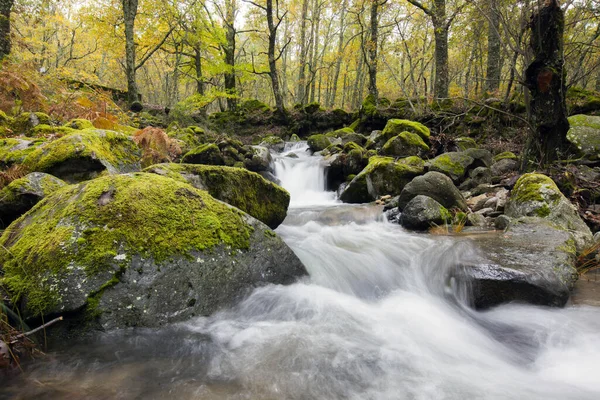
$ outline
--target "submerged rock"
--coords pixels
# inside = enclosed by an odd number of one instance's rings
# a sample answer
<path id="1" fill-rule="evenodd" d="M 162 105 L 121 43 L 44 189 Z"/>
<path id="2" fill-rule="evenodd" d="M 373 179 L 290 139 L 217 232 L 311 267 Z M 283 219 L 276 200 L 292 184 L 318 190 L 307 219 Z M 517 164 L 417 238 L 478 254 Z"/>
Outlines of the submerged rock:
<path id="1" fill-rule="evenodd" d="M 424 169 L 424 164 L 423 160 L 415 156 L 402 159 L 396 161 L 390 157 L 383 157 L 375 156 L 370 158 L 368 164 L 348 185 L 340 195 L 340 199 L 347 203 L 363 203 L 372 201 L 383 195 L 398 195 L 409 182 L 415 177 L 423 173 Z"/>
<path id="2" fill-rule="evenodd" d="M 419 230 L 426 230 L 435 225 L 439 225 L 444 224 L 447 220 L 451 219 L 450 214 L 446 208 L 432 198 L 422 195 L 418 195 L 411 200 L 402 211 L 399 221 L 402 226 L 408 229 Z"/>
<path id="3" fill-rule="evenodd" d="M 278 236 L 265 225 L 243 212 L 213 198 L 205 191 L 199 190 L 186 183 L 154 174 L 137 173 L 103 177 L 61 189 L 41 201 L 38 205 L 8 227 L 0 239 L 0 243 L 7 251 L 0 253 L 2 269 L 2 284 L 12 295 L 24 319 L 59 314 L 87 323 L 72 324 L 74 330 L 83 330 L 90 326 L 107 329 L 134 326 L 152 327 L 211 313 L 236 301 L 250 288 L 267 283 L 286 284 L 307 273 L 300 261 Z"/>
<path id="4" fill-rule="evenodd" d="M 210 195 L 243 211 L 274 229 L 282 223 L 286 216 L 290 200 L 290 196 L 287 191 L 255 173 L 240 168 L 187 164 L 155 164 L 144 171 L 168 177 L 179 181 L 186 182 L 199 189 L 208 191 Z"/>
<path id="5" fill-rule="evenodd" d="M 105 172 L 113 174 L 140 171 L 140 165 L 141 151 L 131 138 L 123 134 L 113 131 L 94 129 L 86 129 L 43 144 L 32 151 L 24 158 L 23 163 L 29 171 L 43 172 L 53 175 L 70 183 L 74 183 L 93 178 Z"/>
<path id="6" fill-rule="evenodd" d="M 471 239 L 478 251 L 471 260 L 456 267 L 452 274 L 460 288 L 465 291 L 473 306 L 479 309 L 487 308 L 510 302 L 519 302 L 551 306 L 564 306 L 569 298 L 570 292 L 578 276 L 575 267 L 576 251 L 572 237 L 565 231 L 556 229 L 547 223 L 525 224 L 516 223 L 511 225 L 503 234 L 473 235 Z"/>
<path id="7" fill-rule="evenodd" d="M 449 177 L 439 172 L 432 171 L 415 178 L 409 183 L 403 189 L 398 200 L 398 205 L 401 210 L 415 197 L 419 195 L 425 195 L 435 200 L 448 209 L 453 208 L 458 208 L 464 211 L 468 210 L 465 199 Z"/>
<path id="8" fill-rule="evenodd" d="M 5 227 L 30 209 L 42 199 L 50 194 L 66 185 L 65 182 L 51 175 L 39 172 L 35 172 L 29 174 L 22 178 L 14 180 L 0 191 L 0 227 Z"/>

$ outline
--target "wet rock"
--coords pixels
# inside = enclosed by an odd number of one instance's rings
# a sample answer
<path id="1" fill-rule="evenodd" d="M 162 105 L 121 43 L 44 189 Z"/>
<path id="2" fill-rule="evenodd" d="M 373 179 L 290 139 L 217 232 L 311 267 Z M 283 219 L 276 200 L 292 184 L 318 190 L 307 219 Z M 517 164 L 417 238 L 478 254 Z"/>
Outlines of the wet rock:
<path id="1" fill-rule="evenodd" d="M 532 224 L 512 224 L 504 234 L 474 235 L 470 239 L 478 250 L 472 259 L 456 267 L 452 274 L 460 287 L 467 292 L 474 308 L 483 309 L 510 302 L 519 302 L 542 305 L 563 307 L 566 303 L 572 287 L 578 276 L 574 266 L 576 250 L 571 237 L 568 232 L 556 229 L 546 223 Z"/>
<path id="2" fill-rule="evenodd" d="M 277 136 L 271 135 L 273 136 L 268 136 L 262 139 L 262 140 L 259 145 L 260 146 L 265 147 L 270 150 L 280 153 L 284 151 L 285 147 L 285 141 L 281 138 Z"/>
<path id="3" fill-rule="evenodd" d="M 0 244 L 9 250 L 0 254 L 0 262 L 3 267 L 3 284 L 13 295 L 24 319 L 59 314 L 81 322 L 70 325 L 76 332 L 92 327 L 105 329 L 131 327 L 154 327 L 211 313 L 234 302 L 254 287 L 268 283 L 286 284 L 307 273 L 302 264 L 282 240 L 265 225 L 243 212 L 213 198 L 205 191 L 199 190 L 186 183 L 154 174 L 139 173 L 107 176 L 65 187 L 42 200 L 38 205 L 12 224 L 0 239 Z"/>
<path id="4" fill-rule="evenodd" d="M 450 219 L 450 214 L 445 207 L 430 197 L 419 195 L 411 200 L 404 208 L 400 216 L 400 224 L 407 229 L 418 230 L 426 230 L 435 225 L 439 225 L 444 224 L 447 219 Z"/>
<path id="5" fill-rule="evenodd" d="M 186 182 L 198 189 L 207 191 L 213 197 L 240 209 L 274 229 L 282 223 L 286 216 L 290 200 L 290 195 L 286 190 L 276 185 L 257 174 L 240 168 L 186 164 L 159 164 L 148 168 L 144 171 L 168 177 L 179 181 Z"/>
<path id="6" fill-rule="evenodd" d="M 249 152 L 248 152 L 244 161 L 244 167 L 249 170 L 254 172 L 258 172 L 267 171 L 273 172 L 271 165 L 273 161 L 270 151 L 266 147 L 258 146 L 251 146 Z"/>
<path id="7" fill-rule="evenodd" d="M 488 222 L 484 216 L 480 214 L 476 213 L 470 213 L 468 214 L 467 215 L 467 219 L 470 225 L 477 227 L 485 227 L 489 225 Z"/>
<path id="8" fill-rule="evenodd" d="M 578 249 L 584 248 L 590 241 L 592 236 L 589 228 L 579 216 L 577 211 L 570 201 L 562 194 L 552 179 L 542 174 L 528 173 L 519 178 L 510 194 L 510 198 L 506 206 L 506 215 L 512 218 L 521 218 L 534 217 L 546 220 L 558 228 L 566 230 L 572 234 Z"/>
<path id="9" fill-rule="evenodd" d="M 408 202 L 418 195 L 424 195 L 430 197 L 438 202 L 448 209 L 454 208 L 458 208 L 464 211 L 468 209 L 466 202 L 459 190 L 454 185 L 451 179 L 442 173 L 436 172 L 429 172 L 421 176 L 416 177 L 408 184 L 404 188 L 401 193 L 398 201 L 398 205 L 401 210 L 408 204 Z"/>
<path id="10" fill-rule="evenodd" d="M 307 143 L 311 151 L 316 152 L 317 152 L 321 151 L 325 149 L 332 143 L 330 139 L 326 135 L 320 134 L 316 135 L 313 135 L 308 138 Z"/>
<path id="11" fill-rule="evenodd" d="M 497 217 L 496 217 L 494 221 L 494 225 L 496 229 L 501 230 L 505 230 L 509 226 L 511 221 L 510 217 L 509 217 L 505 215 L 501 215 Z"/>
<path id="12" fill-rule="evenodd" d="M 388 157 L 382 157 L 376 156 L 370 158 L 367 166 L 352 180 L 341 194 L 340 198 L 343 202 L 350 203 L 363 203 L 372 201 L 376 199 L 380 196 L 389 194 L 393 196 L 400 194 L 405 186 L 416 176 L 424 172 L 424 162 L 418 157 L 409 157 L 398 160 Z"/>
<path id="13" fill-rule="evenodd" d="M 42 199 L 60 188 L 66 186 L 65 182 L 51 175 L 39 172 L 35 172 L 29 174 L 22 178 L 14 180 L 0 191 L 0 227 L 4 228 L 12 222 L 30 209 Z"/>

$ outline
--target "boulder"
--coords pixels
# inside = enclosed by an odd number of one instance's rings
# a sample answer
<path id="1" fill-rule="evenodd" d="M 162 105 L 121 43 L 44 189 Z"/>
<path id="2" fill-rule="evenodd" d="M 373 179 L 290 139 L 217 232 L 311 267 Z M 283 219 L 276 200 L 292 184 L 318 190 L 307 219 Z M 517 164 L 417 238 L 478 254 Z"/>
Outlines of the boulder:
<path id="1" fill-rule="evenodd" d="M 600 116 L 580 115 L 582 114 L 568 117 L 570 128 L 567 134 L 567 139 L 573 144 L 585 155 L 592 159 L 596 160 L 600 158 Z"/>
<path id="2" fill-rule="evenodd" d="M 508 173 L 516 171 L 519 169 L 519 164 L 516 159 L 504 158 L 494 163 L 491 167 L 491 172 L 493 177 L 499 177 Z"/>
<path id="3" fill-rule="evenodd" d="M 453 183 L 451 179 L 442 173 L 432 171 L 420 176 L 416 177 L 409 183 L 403 189 L 398 200 L 398 206 L 401 210 L 415 197 L 419 195 L 425 195 L 435 200 L 448 209 L 454 208 L 458 208 L 464 211 L 468 209 L 465 199 Z"/>
<path id="4" fill-rule="evenodd" d="M 406 184 L 410 182 L 414 177 L 424 173 L 424 164 L 423 160 L 415 156 L 409 157 L 395 161 L 392 157 L 387 157 L 375 156 L 370 158 L 367 166 L 352 180 L 341 194 L 340 198 L 343 202 L 350 203 L 362 203 L 372 201 L 383 195 L 390 195 L 394 196 L 400 194 Z"/>
<path id="5" fill-rule="evenodd" d="M 256 172 L 260 172 L 267 171 L 272 172 L 272 164 L 273 160 L 270 151 L 266 147 L 258 146 L 251 146 L 249 151 L 246 155 L 244 162 L 244 167 L 251 171 Z"/>
<path id="6" fill-rule="evenodd" d="M 86 129 L 42 144 L 24 158 L 23 163 L 29 171 L 44 172 L 55 176 L 69 183 L 74 183 L 93 178 L 98 176 L 102 173 L 114 174 L 132 172 L 140 170 L 141 151 L 130 137 L 114 131 L 95 129 Z"/>
<path id="7" fill-rule="evenodd" d="M 542 174 L 534 173 L 529 173 L 523 175 L 519 178 L 510 194 L 510 198 L 507 204 L 505 213 L 508 217 L 517 219 L 531 217 L 541 218 L 552 224 L 554 227 L 565 230 L 571 233 L 579 250 L 583 249 L 591 241 L 592 235 L 590 229 L 579 216 L 577 211 L 570 201 L 562 194 L 552 179 Z"/>
<path id="8" fill-rule="evenodd" d="M 45 143 L 44 139 L 28 140 L 13 138 L 7 138 L 5 139 L 0 139 L 0 165 L 4 167 L 22 163 L 26 157 L 28 155 L 34 151 L 41 145 Z"/>
<path id="9" fill-rule="evenodd" d="M 212 313 L 222 307 L 229 306 L 254 287 L 269 283 L 286 284 L 307 273 L 300 261 L 278 236 L 265 225 L 243 212 L 213 198 L 205 191 L 197 189 L 188 184 L 155 174 L 137 173 L 106 176 L 60 189 L 44 199 L 35 207 L 8 227 L 0 239 L 0 243 L 7 251 L 0 254 L 2 269 L 2 286 L 8 290 L 24 319 L 59 314 L 76 321 L 69 325 L 75 332 L 92 327 L 104 329 L 131 327 L 153 327 Z"/>
<path id="10" fill-rule="evenodd" d="M 471 168 L 484 167 L 490 167 L 493 163 L 493 157 L 491 152 L 485 149 L 469 148 L 464 151 L 463 153 L 474 159 L 474 163 L 470 165 Z"/>
<path id="11" fill-rule="evenodd" d="M 459 137 L 455 139 L 454 140 L 455 144 L 459 151 L 463 151 L 470 148 L 477 148 L 477 145 L 474 139 L 467 137 Z"/>
<path id="12" fill-rule="evenodd" d="M 414 121 L 398 119 L 390 119 L 387 123 L 383 131 L 373 131 L 368 140 L 366 146 L 368 148 L 381 148 L 387 141 L 403 132 L 409 132 L 414 133 L 420 136 L 422 140 L 426 141 L 429 139 L 430 133 L 429 129 L 424 125 Z"/>
<path id="13" fill-rule="evenodd" d="M 182 163 L 194 164 L 217 165 L 225 165 L 225 161 L 221 152 L 216 144 L 212 143 L 208 143 L 199 146 L 185 154 L 182 158 Z"/>
<path id="14" fill-rule="evenodd" d="M 554 306 L 564 306 L 569 298 L 570 292 L 578 276 L 574 266 L 576 250 L 572 239 L 568 232 L 556 229 L 546 223 L 528 224 L 510 224 L 507 231 L 500 234 L 474 235 L 469 239 L 477 250 L 471 259 L 467 260 L 456 266 L 450 274 L 455 278 L 460 290 L 466 293 L 474 308 L 483 309 L 510 302 L 521 302 L 539 305 Z"/>
<path id="15" fill-rule="evenodd" d="M 364 145 L 367 139 L 364 135 L 357 133 L 351 128 L 346 127 L 346 128 L 339 129 L 332 132 L 326 134 L 327 137 L 341 139 L 342 146 L 352 142 L 357 144 L 360 146 Z"/>
<path id="16" fill-rule="evenodd" d="M 400 216 L 399 222 L 404 228 L 415 230 L 426 230 L 435 225 L 440 225 L 451 219 L 451 215 L 446 208 L 432 198 L 422 195 L 418 195 L 411 200 L 404 208 Z"/>
<path id="17" fill-rule="evenodd" d="M 497 154 L 493 158 L 493 162 L 497 162 L 501 160 L 508 159 L 512 160 L 516 160 L 518 159 L 516 155 L 513 153 L 509 151 L 508 151 Z"/>
<path id="18" fill-rule="evenodd" d="M 329 138 L 325 135 L 321 134 L 316 134 L 318 135 L 313 135 L 309 137 L 308 136 L 307 143 L 311 151 L 316 152 L 324 150 L 326 148 L 332 143 Z"/>
<path id="19" fill-rule="evenodd" d="M 30 209 L 42 199 L 67 184 L 65 182 L 51 175 L 39 172 L 35 172 L 27 175 L 22 178 L 14 180 L 0 191 L 0 227 L 4 228 L 12 222 Z"/>
<path id="20" fill-rule="evenodd" d="M 421 155 L 429 150 L 429 147 L 418 134 L 407 132 L 403 132 L 398 135 L 388 140 L 382 148 L 381 153 L 382 155 L 398 157 L 405 157 L 417 155 Z"/>
<path id="21" fill-rule="evenodd" d="M 50 117 L 46 114 L 41 112 L 24 112 L 13 119 L 11 127 L 14 133 L 19 135 L 21 134 L 25 135 L 29 135 L 32 129 L 39 125 L 51 125 L 51 121 Z"/>
<path id="22" fill-rule="evenodd" d="M 285 190 L 257 174 L 241 168 L 188 164 L 177 164 L 170 163 L 154 165 L 143 171 L 153 173 L 183 182 L 187 182 L 198 189 L 208 191 L 210 195 L 217 199 L 236 207 L 274 229 L 285 219 L 290 200 L 290 194 Z"/>
<path id="23" fill-rule="evenodd" d="M 285 147 L 285 143 L 283 139 L 277 136 L 272 135 L 264 138 L 262 140 L 259 145 L 268 148 L 268 149 L 279 153 L 284 151 Z"/>
<path id="24" fill-rule="evenodd" d="M 440 155 L 427 162 L 426 165 L 430 171 L 435 171 L 440 172 L 450 177 L 455 182 L 459 182 L 466 174 L 469 167 L 476 161 L 470 156 L 464 152 L 449 152 Z"/>

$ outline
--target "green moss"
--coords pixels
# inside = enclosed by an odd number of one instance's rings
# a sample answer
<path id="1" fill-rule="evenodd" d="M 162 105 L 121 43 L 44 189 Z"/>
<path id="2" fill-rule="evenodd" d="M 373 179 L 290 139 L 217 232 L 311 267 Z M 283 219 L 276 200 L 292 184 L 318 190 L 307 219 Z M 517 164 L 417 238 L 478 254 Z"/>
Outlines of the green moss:
<path id="1" fill-rule="evenodd" d="M 465 154 L 461 153 L 445 153 L 435 158 L 429 162 L 430 170 L 441 172 L 451 176 L 454 179 L 459 178 L 464 176 L 466 171 L 466 167 L 470 160 L 472 163 L 472 158 Z"/>
<path id="2" fill-rule="evenodd" d="M 538 216 L 543 218 L 549 216 L 551 212 L 551 211 L 548 205 L 544 203 L 543 205 L 535 210 L 535 214 Z"/>
<path id="3" fill-rule="evenodd" d="M 361 108 L 361 114 L 362 114 L 369 117 L 375 116 L 377 114 L 377 110 L 375 98 L 371 95 L 368 95 L 363 102 Z"/>
<path id="4" fill-rule="evenodd" d="M 516 160 L 517 158 L 517 156 L 513 153 L 509 151 L 504 152 L 500 153 L 493 157 L 493 161 L 496 162 L 497 162 L 504 159 L 509 159 Z"/>
<path id="5" fill-rule="evenodd" d="M 552 179 L 542 174 L 532 173 L 528 173 L 520 177 L 516 183 L 511 193 L 511 201 L 524 202 L 532 201 L 545 202 L 549 199 L 553 204 L 559 201 L 562 194 Z M 542 195 L 547 194 L 546 198 Z M 540 211 L 543 213 L 546 211 Z"/>
<path id="6" fill-rule="evenodd" d="M 328 147 L 331 143 L 328 137 L 322 134 L 316 134 L 318 135 L 313 135 L 308 138 L 307 143 L 311 150 L 317 152 L 317 151 L 321 151 Z"/>
<path id="7" fill-rule="evenodd" d="M 37 148 L 28 155 L 23 162 L 30 170 L 43 172 L 48 171 L 58 164 L 68 160 L 86 158 L 97 159 L 116 167 L 121 165 L 137 163 L 140 155 L 139 150 L 135 144 L 129 137 L 114 131 L 91 129 L 85 129 L 63 137 L 45 144 Z"/>
<path id="8" fill-rule="evenodd" d="M 263 112 L 270 111 L 270 107 L 266 104 L 256 99 L 245 100 L 240 106 L 240 109 L 245 111 L 252 112 Z"/>
<path id="9" fill-rule="evenodd" d="M 33 127 L 38 124 L 51 125 L 51 119 L 47 114 L 39 112 L 31 113 L 26 111 L 13 119 L 11 129 L 17 134 L 28 134 Z"/>
<path id="10" fill-rule="evenodd" d="M 290 142 L 299 142 L 301 141 L 300 137 L 296 134 L 292 134 L 290 138 Z"/>
<path id="11" fill-rule="evenodd" d="M 356 131 L 360 124 L 360 119 L 356 119 L 348 128 L 353 130 L 351 131 Z"/>
<path id="12" fill-rule="evenodd" d="M 344 153 L 349 153 L 353 151 L 360 151 L 361 153 L 362 154 L 365 150 L 359 145 L 354 142 L 349 142 L 344 145 L 343 150 Z"/>
<path id="13" fill-rule="evenodd" d="M 210 195 L 240 209 L 273 228 L 277 227 L 285 218 L 290 200 L 290 195 L 286 190 L 262 177 L 258 174 L 241 168 L 218 166 L 187 164 L 160 164 L 146 169 L 145 171 L 162 175 L 181 182 L 187 182 L 193 185 L 200 181 L 199 188 L 207 190 Z"/>
<path id="14" fill-rule="evenodd" d="M 261 144 L 270 145 L 276 145 L 284 143 L 284 140 L 277 136 L 271 135 L 266 137 L 265 137 L 261 140 Z"/>
<path id="15" fill-rule="evenodd" d="M 28 136 L 43 137 L 53 135 L 66 135 L 75 132 L 75 130 L 69 127 L 61 126 L 52 126 L 44 124 L 41 124 L 36 126 L 30 130 Z"/>
<path id="16" fill-rule="evenodd" d="M 65 127 L 77 130 L 92 129 L 94 128 L 94 126 L 91 121 L 90 121 L 86 119 L 72 119 L 72 120 L 65 124 L 64 127 Z"/>
<path id="17" fill-rule="evenodd" d="M 423 140 L 427 140 L 430 135 L 430 130 L 424 125 L 420 123 L 414 121 L 398 119 L 390 119 L 387 123 L 383 131 L 383 136 L 388 140 L 392 137 L 397 135 L 405 131 L 414 133 L 420 136 Z"/>
<path id="18" fill-rule="evenodd" d="M 457 146 L 460 151 L 463 151 L 470 148 L 477 148 L 477 145 L 474 139 L 466 137 L 459 137 L 454 140 Z"/>
<path id="19" fill-rule="evenodd" d="M 318 111 L 321 110 L 320 104 L 317 102 L 313 102 L 304 106 L 304 111 L 308 114 L 313 114 Z"/>
<path id="20" fill-rule="evenodd" d="M 109 176 L 62 188 L 43 200 L 9 227 L 0 238 L 0 244 L 6 251 L 0 252 L 0 260 L 4 273 L 1 283 L 7 287 L 14 296 L 14 302 L 26 295 L 28 308 L 38 315 L 55 305 L 60 299 L 58 288 L 50 284 L 50 277 L 59 277 L 75 265 L 91 276 L 114 269 L 116 255 L 122 253 L 152 258 L 159 264 L 173 256 L 186 255 L 193 251 L 207 251 L 222 244 L 238 249 L 248 249 L 251 229 L 244 221 L 242 212 L 213 199 L 208 193 L 181 182 L 154 174 L 139 173 Z"/>
<path id="21" fill-rule="evenodd" d="M 1 163 L 7 166 L 17 163 L 21 163 L 26 157 L 26 156 L 35 151 L 38 146 L 45 142 L 43 139 L 31 140 L 25 140 L 8 138 L 10 139 L 0 139 L 0 163 Z"/>
<path id="22" fill-rule="evenodd" d="M 327 137 L 336 138 L 342 138 L 349 134 L 354 134 L 355 132 L 351 128 L 345 127 L 347 128 L 342 128 L 326 134 Z"/>
<path id="23" fill-rule="evenodd" d="M 223 165 L 225 161 L 218 146 L 213 143 L 210 143 L 201 145 L 185 154 L 182 158 L 183 163 L 201 164 L 218 165 Z"/>
<path id="24" fill-rule="evenodd" d="M 10 123 L 11 121 L 10 117 L 8 117 L 6 113 L 4 111 L 0 110 L 0 125 L 6 125 Z"/>

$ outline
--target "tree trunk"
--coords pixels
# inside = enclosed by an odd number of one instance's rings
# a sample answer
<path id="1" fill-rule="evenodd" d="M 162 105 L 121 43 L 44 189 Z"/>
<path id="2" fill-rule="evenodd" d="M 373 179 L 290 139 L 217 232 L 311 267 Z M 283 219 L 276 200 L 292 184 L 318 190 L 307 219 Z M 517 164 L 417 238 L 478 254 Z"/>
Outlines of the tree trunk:
<path id="1" fill-rule="evenodd" d="M 0 0 L 0 59 L 7 55 L 11 52 L 10 23 L 10 14 L 15 0 Z"/>
<path id="2" fill-rule="evenodd" d="M 272 89 L 277 111 L 281 116 L 285 115 L 285 108 L 283 98 L 280 87 L 278 73 L 276 63 L 277 60 L 275 55 L 277 30 L 279 23 L 275 24 L 274 19 L 273 0 L 266 0 L 266 14 L 269 33 L 268 40 L 268 52 L 269 74 L 271 81 Z"/>
<path id="3" fill-rule="evenodd" d="M 440 99 L 448 98 L 449 90 L 449 78 L 448 55 L 448 29 L 444 22 L 442 25 L 434 24 L 435 52 L 435 72 L 434 95 L 435 98 Z"/>
<path id="4" fill-rule="evenodd" d="M 306 62 L 307 51 L 306 38 L 306 24 L 308 9 L 308 4 L 309 0 L 304 0 L 302 6 L 300 42 L 299 68 L 298 79 L 298 83 L 296 95 L 296 101 L 300 104 L 304 104 L 305 100 L 305 94 L 306 80 L 305 76 Z"/>
<path id="5" fill-rule="evenodd" d="M 199 45 L 194 50 L 194 57 L 196 77 L 196 90 L 198 95 L 204 95 L 205 91 L 203 73 L 202 67 L 201 50 Z"/>
<path id="6" fill-rule="evenodd" d="M 486 90 L 491 93 L 498 91 L 500 83 L 501 73 L 501 56 L 500 27 L 500 17 L 497 2 L 497 0 L 488 0 L 490 12 L 489 11 L 488 30 L 487 62 L 486 85 Z"/>
<path id="7" fill-rule="evenodd" d="M 237 98 L 235 70 L 236 33 L 234 25 L 235 21 L 236 4 L 236 0 L 228 0 L 226 3 L 226 10 L 225 33 L 226 43 L 223 48 L 224 54 L 224 60 L 227 67 L 224 76 L 224 80 L 225 92 L 232 97 L 227 97 L 227 106 L 229 110 L 235 110 L 237 106 Z"/>
<path id="8" fill-rule="evenodd" d="M 544 6 L 531 18 L 531 40 L 530 45 L 534 55 L 534 59 L 525 71 L 525 83 L 531 94 L 530 100 L 531 124 L 534 130 L 532 139 L 526 151 L 526 159 L 531 160 L 535 159 L 544 164 L 554 161 L 570 149 L 566 136 L 569 127 L 565 99 L 566 88 L 565 83 L 566 72 L 564 68 L 563 43 L 564 21 L 564 14 L 556 0 L 547 0 Z"/>
<path id="9" fill-rule="evenodd" d="M 319 0 L 315 0 L 314 3 L 313 13 L 313 17 L 314 23 L 312 33 L 312 52 L 310 66 L 311 77 L 310 82 L 310 94 L 309 98 L 311 103 L 315 101 L 316 83 L 316 75 L 317 71 L 319 43 L 320 25 L 321 18 L 320 17 L 320 5 Z"/>
<path id="10" fill-rule="evenodd" d="M 136 79 L 136 52 L 134 30 L 134 25 L 138 7 L 138 0 L 122 0 L 125 30 L 125 34 L 126 44 L 125 48 L 126 58 L 126 64 L 127 94 L 127 99 L 129 103 L 133 103 L 135 101 L 139 101 L 139 94 Z"/>
<path id="11" fill-rule="evenodd" d="M 343 57 L 344 43 L 343 45 L 345 28 L 344 24 L 345 16 L 345 12 L 347 4 L 347 0 L 344 0 L 341 6 L 341 10 L 338 42 L 337 57 L 334 74 L 333 81 L 333 86 L 329 98 L 327 105 L 330 108 L 334 106 L 337 92 L 338 83 L 341 67 Z"/>
<path id="12" fill-rule="evenodd" d="M 377 76 L 378 30 L 378 14 L 379 0 L 373 0 L 371 4 L 370 29 L 370 39 L 368 43 L 368 56 L 369 60 L 367 65 L 368 69 L 369 84 L 368 85 L 369 94 L 373 99 L 373 101 L 377 104 L 379 99 L 377 85 Z"/>

